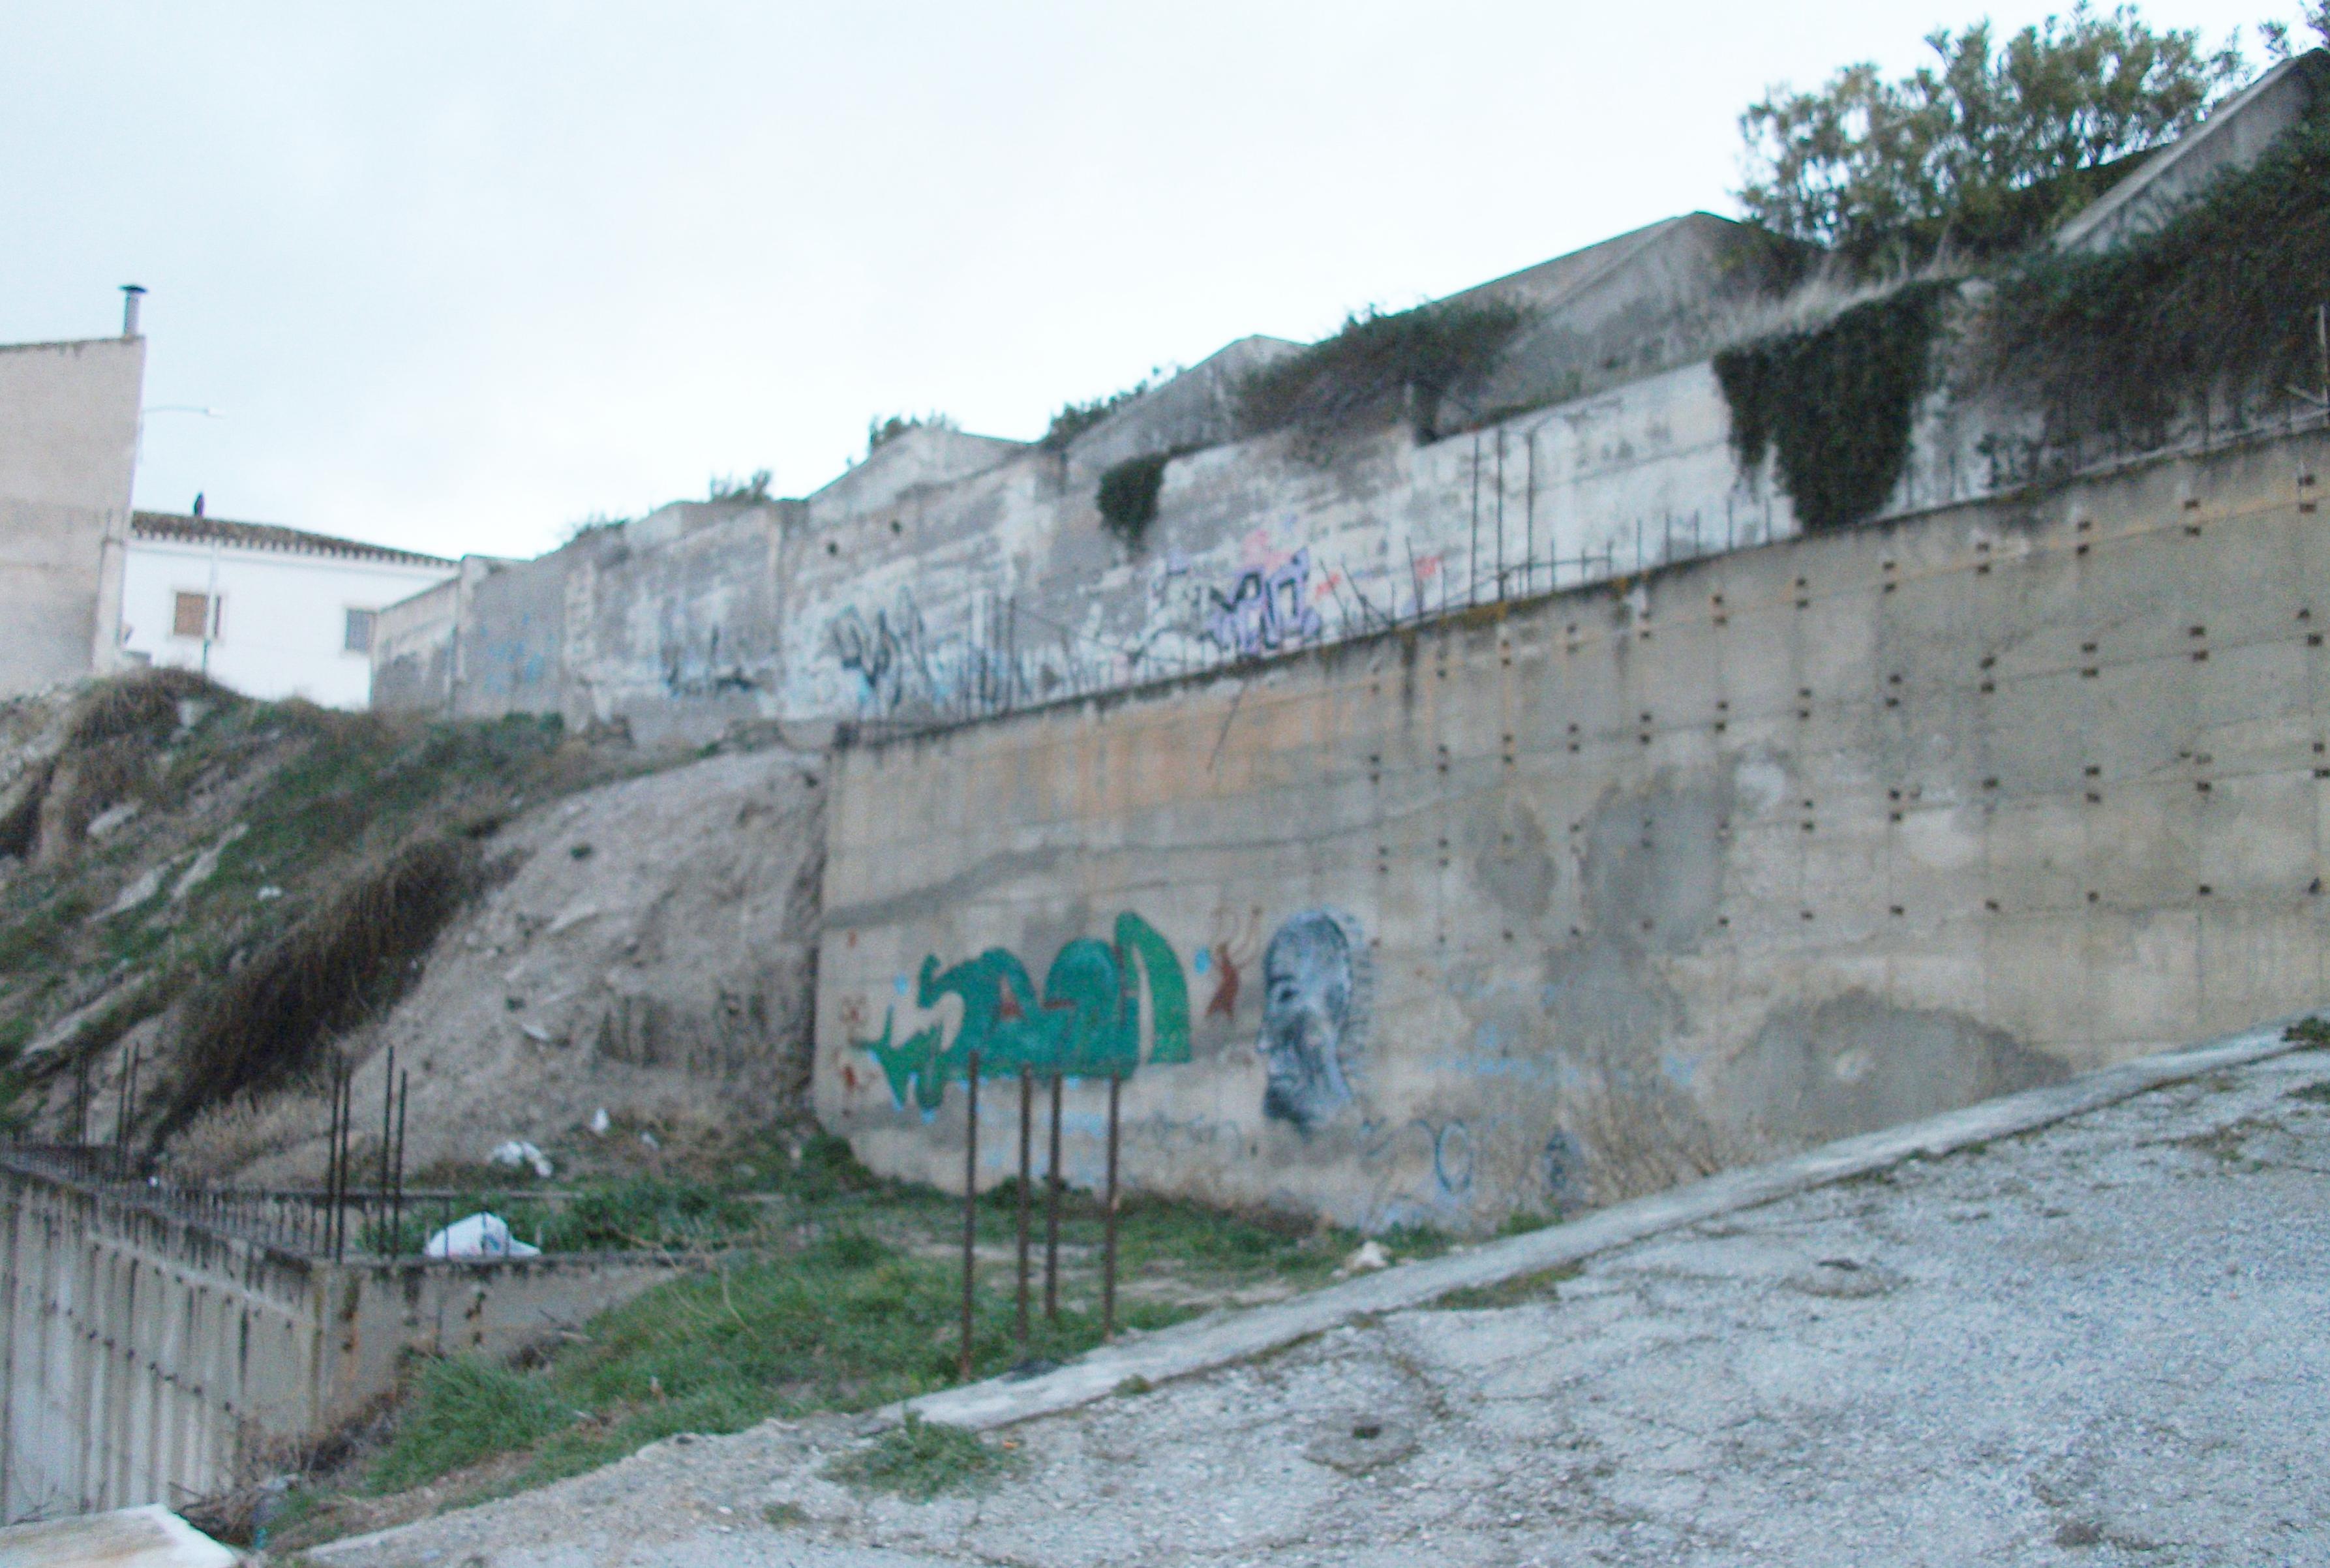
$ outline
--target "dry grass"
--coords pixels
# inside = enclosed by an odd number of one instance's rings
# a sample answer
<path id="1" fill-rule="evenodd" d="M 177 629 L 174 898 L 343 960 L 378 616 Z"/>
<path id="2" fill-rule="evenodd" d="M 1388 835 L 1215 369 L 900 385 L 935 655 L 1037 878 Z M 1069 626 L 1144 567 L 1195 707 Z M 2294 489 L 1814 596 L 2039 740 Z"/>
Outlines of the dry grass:
<path id="1" fill-rule="evenodd" d="M 481 853 L 470 839 L 438 837 L 421 840 L 352 875 L 337 892 L 194 1004 L 188 1019 L 178 1081 L 160 1136 L 185 1128 L 203 1107 L 266 1089 L 308 1068 L 319 1046 L 393 1002 L 413 978 L 415 964 L 481 878 Z"/>
<path id="2" fill-rule="evenodd" d="M 198 1110 L 173 1140 L 170 1153 L 173 1170 L 185 1179 L 223 1182 L 237 1179 L 254 1164 L 319 1142 L 331 1117 L 330 1099 L 321 1084 L 304 1079 L 270 1092 L 248 1094 Z"/>
<path id="3" fill-rule="evenodd" d="M 1590 1201 L 1597 1206 L 1662 1191 L 1680 1183 L 1717 1174 L 1732 1161 L 1722 1137 L 1690 1097 L 1654 1065 L 1611 1055 L 1586 1067 L 1579 1088 L 1564 1095 L 1565 1129 L 1586 1149 Z"/>

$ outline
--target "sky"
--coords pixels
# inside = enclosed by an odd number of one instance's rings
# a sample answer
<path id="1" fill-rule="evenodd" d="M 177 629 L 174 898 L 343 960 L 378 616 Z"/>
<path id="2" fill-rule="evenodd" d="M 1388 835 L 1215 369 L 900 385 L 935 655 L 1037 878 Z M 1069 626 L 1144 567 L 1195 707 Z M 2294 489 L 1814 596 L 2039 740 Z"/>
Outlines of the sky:
<path id="1" fill-rule="evenodd" d="M 589 516 L 629 516 L 764 468 L 777 495 L 806 495 L 843 472 L 876 415 L 943 411 L 969 430 L 1032 439 L 1063 402 L 1101 395 L 1256 332 L 1309 340 L 1361 306 L 1407 307 L 1685 211 L 1735 212 L 1740 109 L 1777 81 L 1811 86 L 1850 60 L 1909 70 L 1933 26 L 2034 22 L 2047 5 L 1850 0 L 1670 0 L 1663 5 L 1128 3 L 833 5 L 418 0 L 389 6 L 18 0 L 0 18 L 0 343 L 116 334 L 122 283 L 144 284 L 148 356 L 137 505 L 289 524 L 440 553 L 535 554 Z M 2146 19 L 2221 37 L 2277 11 L 2203 0 L 2160 0 Z"/>

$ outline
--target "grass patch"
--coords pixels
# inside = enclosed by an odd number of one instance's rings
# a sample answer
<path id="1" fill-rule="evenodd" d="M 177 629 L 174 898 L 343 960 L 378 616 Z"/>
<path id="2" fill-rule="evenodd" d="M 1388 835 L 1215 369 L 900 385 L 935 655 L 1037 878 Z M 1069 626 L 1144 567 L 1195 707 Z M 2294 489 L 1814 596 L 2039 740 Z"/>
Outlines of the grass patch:
<path id="1" fill-rule="evenodd" d="M 928 1501 L 945 1493 L 976 1491 L 991 1486 L 1021 1463 L 1018 1456 L 989 1445 L 973 1431 L 941 1423 L 927 1422 L 910 1411 L 902 1425 L 886 1431 L 867 1448 L 834 1459 L 824 1469 L 825 1477 L 860 1490 L 892 1492 L 912 1501 Z"/>
<path id="2" fill-rule="evenodd" d="M 1560 1283 L 1577 1278 L 1582 1271 L 1582 1263 L 1568 1263 L 1487 1286 L 1466 1287 L 1446 1293 L 1429 1304 L 1434 1310 L 1475 1310 L 1504 1308 L 1556 1299 Z"/>
<path id="3" fill-rule="evenodd" d="M 2317 1082 L 2291 1091 L 2288 1097 L 2307 1104 L 2330 1106 L 2330 1082 Z"/>
<path id="4" fill-rule="evenodd" d="M 374 1490 L 384 1493 L 401 1490 L 503 1451 L 534 1443 L 573 1419 L 558 1403 L 550 1384 L 480 1358 L 463 1356 L 431 1362 L 421 1371 L 388 1450 L 372 1468 L 367 1479 Z"/>

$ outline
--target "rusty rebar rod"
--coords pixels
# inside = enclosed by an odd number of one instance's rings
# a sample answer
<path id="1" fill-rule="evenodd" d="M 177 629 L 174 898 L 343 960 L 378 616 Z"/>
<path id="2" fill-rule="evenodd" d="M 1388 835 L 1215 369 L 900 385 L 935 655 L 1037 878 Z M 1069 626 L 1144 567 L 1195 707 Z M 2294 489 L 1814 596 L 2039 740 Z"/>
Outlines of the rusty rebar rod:
<path id="1" fill-rule="evenodd" d="M 1030 1227 L 1032 1188 L 1032 1132 L 1034 1100 L 1034 1081 L 1032 1066 L 1023 1065 L 1020 1074 L 1019 1158 L 1016 1267 L 1017 1305 L 1017 1337 L 1023 1359 L 1027 1352 L 1030 1329 Z"/>
<path id="2" fill-rule="evenodd" d="M 397 1078 L 392 1220 L 391 1223 L 392 1252 L 401 1251 L 402 1238 L 402 1215 L 403 1200 L 406 1114 L 409 1099 L 409 1072 L 399 1074 Z"/>
<path id="3" fill-rule="evenodd" d="M 969 1054 L 966 1077 L 967 1082 L 963 1211 L 962 1273 L 959 1373 L 961 1381 L 969 1381 L 972 1360 L 976 1222 L 979 1053 L 975 1048 Z"/>
<path id="4" fill-rule="evenodd" d="M 387 1047 L 386 1063 L 384 1080 L 383 1133 L 379 1158 L 379 1191 L 384 1195 L 390 1187 L 393 1113 L 396 1076 L 394 1045 Z"/>
<path id="5" fill-rule="evenodd" d="M 1047 1322 L 1056 1322 L 1058 1313 L 1057 1286 L 1060 1211 L 1063 1183 L 1060 1168 L 1061 1159 L 1063 1076 L 1055 1072 L 1050 1086 L 1049 1149 L 1047 1168 L 1047 1202 L 1045 1276 L 1045 1314 Z"/>
<path id="6" fill-rule="evenodd" d="M 1103 1276 L 1103 1337 L 1113 1338 L 1114 1328 L 1118 1240 L 1118 1188 L 1122 1077 L 1113 1072 L 1109 1079 L 1106 1152 Z"/>

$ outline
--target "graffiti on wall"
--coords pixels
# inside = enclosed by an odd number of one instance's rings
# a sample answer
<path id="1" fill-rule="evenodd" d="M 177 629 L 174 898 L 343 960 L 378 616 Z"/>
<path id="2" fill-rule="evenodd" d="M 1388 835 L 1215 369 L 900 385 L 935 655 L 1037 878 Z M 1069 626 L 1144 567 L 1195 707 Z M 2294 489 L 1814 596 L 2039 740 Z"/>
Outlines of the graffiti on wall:
<path id="1" fill-rule="evenodd" d="M 1264 949 L 1262 961 L 1263 1019 L 1257 1048 L 1264 1060 L 1266 1077 L 1263 1110 L 1265 1117 L 1289 1122 L 1306 1134 L 1333 1117 L 1351 1100 L 1355 1063 L 1368 1034 L 1372 987 L 1369 951 L 1356 919 L 1338 912 L 1312 909 L 1295 914 L 1280 925 Z"/>
<path id="2" fill-rule="evenodd" d="M 830 626 L 830 639 L 841 667 L 857 675 L 863 685 L 863 701 L 876 711 L 892 713 L 917 696 L 926 695 L 933 686 L 927 634 L 922 614 L 911 593 L 902 590 L 894 607 L 876 609 L 870 619 L 854 606 L 844 609 Z"/>
<path id="3" fill-rule="evenodd" d="M 914 988 L 914 1005 L 928 1011 L 952 995 L 961 1005 L 952 1038 L 943 1039 L 943 1019 L 895 1040 L 895 1008 L 887 1010 L 879 1037 L 850 1041 L 875 1058 L 901 1109 L 912 1100 L 927 1112 L 939 1109 L 948 1082 L 966 1077 L 972 1052 L 980 1056 L 981 1076 L 1016 1074 L 1025 1066 L 1043 1076 L 1123 1077 L 1141 1065 L 1144 1039 L 1149 1064 L 1185 1063 L 1189 1058 L 1189 1002 L 1180 960 L 1170 943 L 1137 914 L 1119 914 L 1113 942 L 1087 937 L 1067 942 L 1054 958 L 1039 995 L 1021 960 L 1001 947 L 942 970 L 936 954 L 925 957 Z"/>
<path id="4" fill-rule="evenodd" d="M 1273 569 L 1249 569 L 1240 575 L 1227 595 L 1216 588 L 1206 590 L 1209 601 L 1205 619 L 1206 634 L 1222 647 L 1250 657 L 1320 638 L 1325 629 L 1319 610 L 1311 603 L 1311 553 L 1306 546 Z"/>

